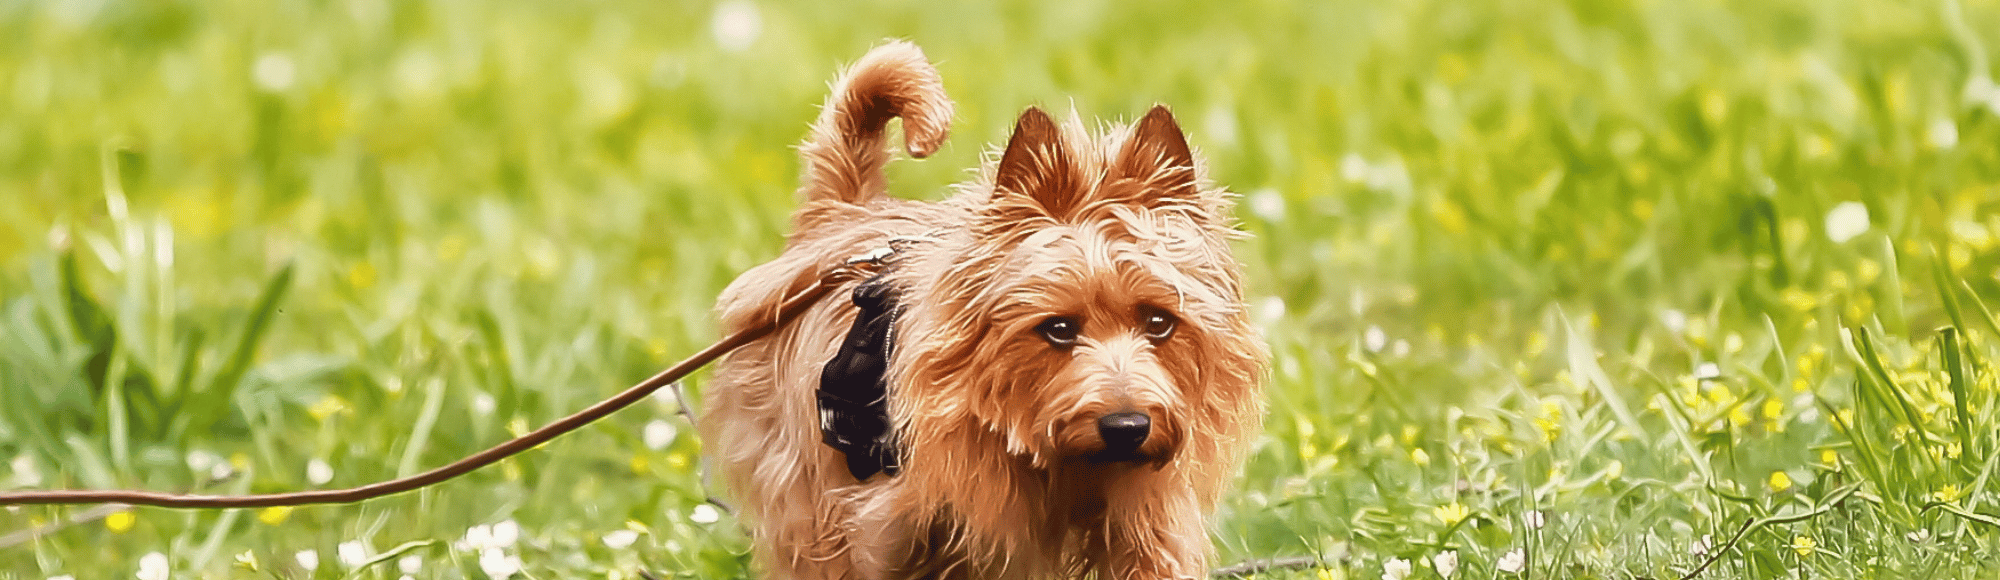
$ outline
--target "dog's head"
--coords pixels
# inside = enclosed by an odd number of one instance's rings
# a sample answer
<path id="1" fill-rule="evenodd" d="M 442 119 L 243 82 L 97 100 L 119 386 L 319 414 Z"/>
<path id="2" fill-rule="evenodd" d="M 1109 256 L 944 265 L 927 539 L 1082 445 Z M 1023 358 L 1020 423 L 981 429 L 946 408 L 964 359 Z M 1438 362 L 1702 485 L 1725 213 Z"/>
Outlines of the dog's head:
<path id="1" fill-rule="evenodd" d="M 907 333 L 898 348 L 896 414 L 913 463 L 974 461 L 997 452 L 1024 459 L 1037 469 L 1068 461 L 1161 466 L 1188 456 L 1202 466 L 1223 462 L 1255 417 L 1264 348 L 1244 315 L 1240 274 L 1227 245 L 1233 234 L 1227 193 L 1205 184 L 1192 151 L 1170 110 L 1160 105 L 1127 129 L 1092 138 L 1074 120 L 1064 128 L 1038 108 L 1024 111 L 990 176 L 972 191 L 974 220 L 962 251 L 937 265 L 935 279 L 908 299 Z"/>

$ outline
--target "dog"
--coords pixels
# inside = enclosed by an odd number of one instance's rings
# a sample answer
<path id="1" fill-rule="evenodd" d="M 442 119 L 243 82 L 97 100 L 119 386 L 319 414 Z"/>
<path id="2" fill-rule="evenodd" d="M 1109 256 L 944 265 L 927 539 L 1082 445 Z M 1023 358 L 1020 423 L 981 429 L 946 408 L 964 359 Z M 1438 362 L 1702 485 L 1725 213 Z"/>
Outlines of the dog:
<path id="1" fill-rule="evenodd" d="M 709 457 L 751 531 L 757 563 L 773 579 L 840 579 L 1093 577 L 1104 579 L 1200 578 L 1208 575 L 1207 519 L 1259 426 L 1267 352 L 1246 314 L 1240 269 L 1231 252 L 1233 196 L 1211 185 L 1169 108 L 1157 105 L 1131 126 L 1091 133 L 1074 117 L 1060 124 L 1039 108 L 1025 108 L 996 159 L 947 199 L 929 204 L 887 196 L 883 168 L 890 158 L 888 121 L 901 117 L 904 148 L 911 157 L 928 157 L 946 140 L 953 109 L 937 73 L 917 46 L 896 40 L 871 50 L 840 77 L 803 145 L 802 200 L 781 256 L 741 274 L 718 299 L 720 324 L 732 331 L 772 320 L 784 298 L 817 284 L 822 273 L 859 255 L 882 266 L 877 275 L 849 283 L 778 330 L 728 355 L 707 383 L 701 429 Z"/>

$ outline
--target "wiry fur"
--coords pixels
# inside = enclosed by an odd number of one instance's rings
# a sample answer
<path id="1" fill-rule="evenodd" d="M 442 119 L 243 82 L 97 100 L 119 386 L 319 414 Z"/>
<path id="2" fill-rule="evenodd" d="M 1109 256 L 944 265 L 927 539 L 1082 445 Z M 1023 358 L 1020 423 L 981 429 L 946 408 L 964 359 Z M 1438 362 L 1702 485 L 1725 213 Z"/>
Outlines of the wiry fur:
<path id="1" fill-rule="evenodd" d="M 946 201 L 925 204 L 889 198 L 883 188 L 887 119 L 901 115 L 909 153 L 926 156 L 943 140 L 951 108 L 935 73 L 915 46 L 898 42 L 874 49 L 842 77 L 804 147 L 804 199 L 783 255 L 744 274 L 725 291 L 718 310 L 731 330 L 770 317 L 784 296 L 813 283 L 821 269 L 905 235 L 928 239 L 902 246 L 886 272 L 903 305 L 889 371 L 890 416 L 902 448 L 902 474 L 855 481 L 838 452 L 821 443 L 814 391 L 821 368 L 837 348 L 856 311 L 846 299 L 827 299 L 776 333 L 728 356 L 709 385 L 702 431 L 710 452 L 754 533 L 758 561 L 773 577 L 810 579 L 1095 577 L 1108 579 L 1195 578 L 1206 576 L 1206 519 L 1258 424 L 1264 350 L 1244 311 L 1240 274 L 1227 245 L 1233 234 L 1227 193 L 1208 184 L 1171 113 L 1158 106 L 1131 127 L 1090 136 L 1076 119 L 1060 126 L 1037 108 L 1024 112 L 997 163 Z M 1138 460 L 1097 461 L 1100 416 L 1134 410 L 1152 418 Z M 1070 316 L 1082 327 L 1073 347 L 1057 348 L 1035 329 L 1051 316 Z M 1149 313 L 1164 313 L 1179 322 L 1165 339 L 1140 330 Z"/>

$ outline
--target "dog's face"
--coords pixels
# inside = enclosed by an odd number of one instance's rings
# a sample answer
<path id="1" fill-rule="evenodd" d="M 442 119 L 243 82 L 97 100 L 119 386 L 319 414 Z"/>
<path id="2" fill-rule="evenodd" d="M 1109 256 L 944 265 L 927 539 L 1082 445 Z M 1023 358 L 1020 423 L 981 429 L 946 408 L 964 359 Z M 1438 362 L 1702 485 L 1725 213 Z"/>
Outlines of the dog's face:
<path id="1" fill-rule="evenodd" d="M 1215 439 L 1236 437 L 1252 403 L 1263 352 L 1245 318 L 1237 269 L 1228 251 L 1229 225 L 1225 193 L 1202 188 L 1186 138 L 1167 109 L 1158 106 L 1126 132 L 1093 142 L 1076 131 L 1066 133 L 1037 108 L 1024 112 L 991 178 L 992 193 L 978 210 L 968 249 L 949 263 L 928 290 L 909 302 L 910 334 L 903 342 L 901 422 L 916 462 L 922 462 L 926 444 L 943 443 L 941 453 L 1000 452 L 1027 459 L 1036 469 L 1067 461 L 1167 465 L 1196 440 L 1204 457 L 1217 454 Z"/>

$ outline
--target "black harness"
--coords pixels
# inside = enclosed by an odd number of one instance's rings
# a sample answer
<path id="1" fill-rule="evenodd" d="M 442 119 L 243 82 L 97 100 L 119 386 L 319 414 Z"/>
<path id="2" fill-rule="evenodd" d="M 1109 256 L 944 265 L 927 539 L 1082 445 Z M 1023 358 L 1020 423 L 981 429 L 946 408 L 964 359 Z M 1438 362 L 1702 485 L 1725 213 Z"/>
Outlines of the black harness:
<path id="1" fill-rule="evenodd" d="M 879 275 L 855 287 L 851 298 L 858 311 L 853 323 L 839 349 L 824 367 L 817 392 L 823 442 L 845 454 L 849 471 L 858 480 L 865 480 L 879 472 L 894 476 L 899 473 L 900 463 L 888 414 L 886 371 L 895 338 L 893 331 L 894 322 L 900 311 L 896 303 L 896 289 Z"/>

